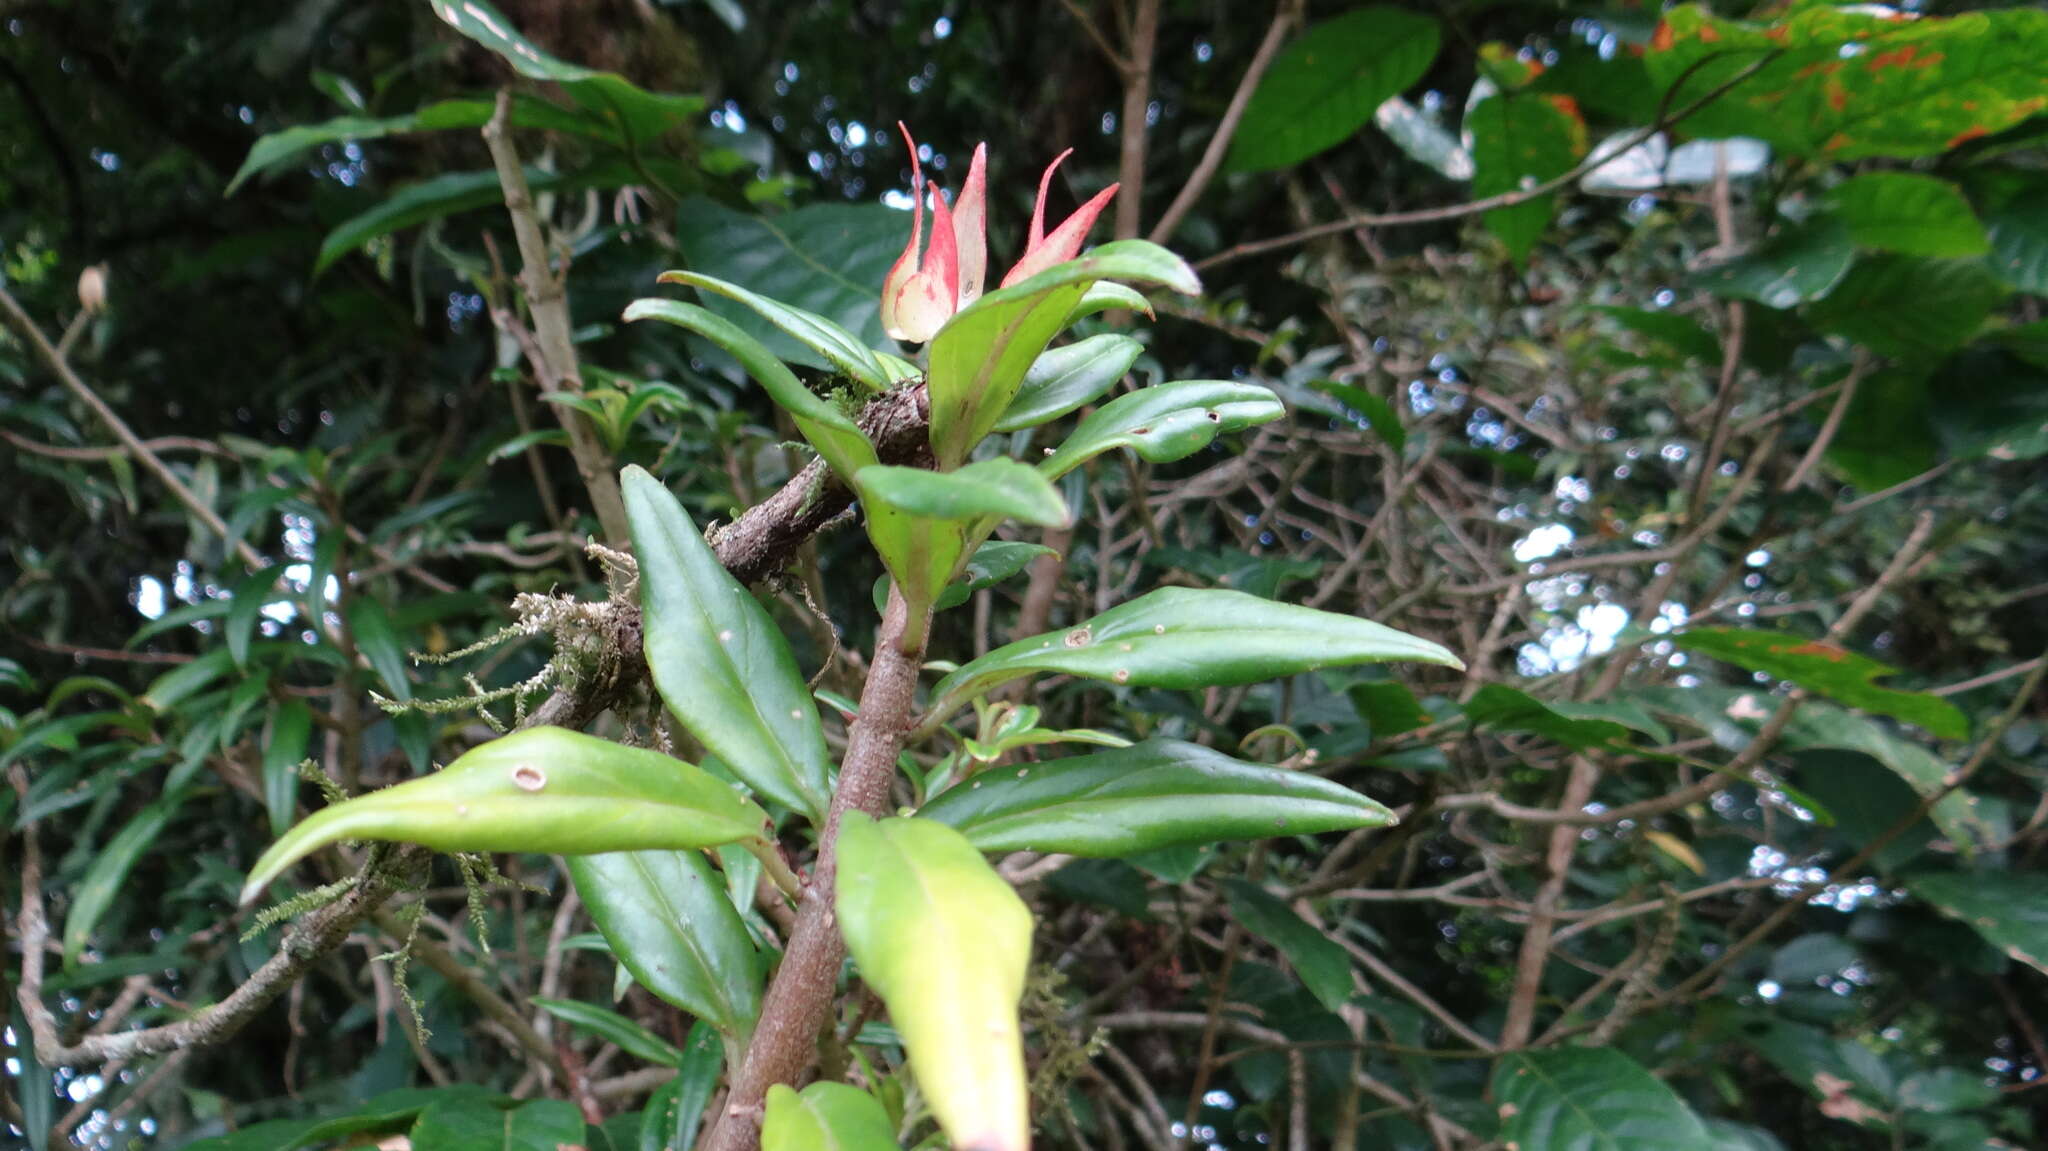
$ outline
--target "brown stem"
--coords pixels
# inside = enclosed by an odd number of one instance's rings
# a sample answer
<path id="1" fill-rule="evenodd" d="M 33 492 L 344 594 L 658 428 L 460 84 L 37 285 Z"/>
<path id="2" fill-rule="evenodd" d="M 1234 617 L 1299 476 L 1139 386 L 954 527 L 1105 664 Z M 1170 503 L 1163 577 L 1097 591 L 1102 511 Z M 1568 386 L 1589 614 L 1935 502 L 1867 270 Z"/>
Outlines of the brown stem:
<path id="1" fill-rule="evenodd" d="M 522 264 L 520 276 L 547 373 L 541 382 L 548 390 L 581 393 L 582 383 L 574 349 L 564 276 L 553 269 L 523 166 L 509 134 L 510 91 L 500 89 L 494 115 L 481 132 L 491 154 L 513 224 Z M 630 536 L 621 493 L 612 462 L 584 415 L 562 405 L 553 405 L 570 441 L 572 454 L 607 541 L 622 545 Z"/>
<path id="2" fill-rule="evenodd" d="M 1220 168 L 1250 99 L 1297 19 L 1302 0 L 1281 0 L 1276 13 L 1194 170 L 1148 237 L 1152 242 L 1164 244 L 1199 200 Z"/>
<path id="3" fill-rule="evenodd" d="M 1115 237 L 1121 239 L 1139 236 L 1144 181 L 1148 107 L 1151 99 L 1151 80 L 1160 20 L 1161 0 L 1138 0 L 1137 11 L 1128 46 L 1121 118 L 1119 180 L 1121 184 L 1114 224 Z"/>
<path id="4" fill-rule="evenodd" d="M 838 974 L 846 953 L 833 912 L 837 837 L 844 814 L 853 810 L 880 817 L 886 810 L 898 758 L 912 725 L 922 646 L 905 650 L 906 637 L 928 632 L 928 620 L 912 621 L 906 603 L 892 587 L 856 720 L 852 725 L 838 783 L 822 836 L 817 860 L 808 878 L 786 952 L 767 990 L 757 1030 L 735 1075 L 721 1119 L 705 1145 L 706 1151 L 751 1151 L 759 1146 L 765 1096 L 772 1085 L 799 1083 L 817 1055 L 818 1041 L 830 1017 Z"/>

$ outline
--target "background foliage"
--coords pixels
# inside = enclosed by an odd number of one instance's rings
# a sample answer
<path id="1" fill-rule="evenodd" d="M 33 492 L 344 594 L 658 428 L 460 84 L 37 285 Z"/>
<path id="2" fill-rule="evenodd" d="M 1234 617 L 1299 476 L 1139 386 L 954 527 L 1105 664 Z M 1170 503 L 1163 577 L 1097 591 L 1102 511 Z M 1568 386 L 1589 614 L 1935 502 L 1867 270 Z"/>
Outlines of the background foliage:
<path id="1" fill-rule="evenodd" d="M 143 445 L 124 445 L 13 322 L 0 350 L 0 480 L 9 494 L 0 582 L 0 761 L 11 876 L 32 827 L 58 939 L 41 1000 L 70 1038 L 174 1020 L 229 993 L 275 946 L 234 903 L 250 863 L 322 793 L 297 774 L 304 758 L 347 791 L 408 779 L 491 735 L 474 708 L 384 709 L 481 693 L 501 723 L 538 698 L 519 684 L 611 673 L 594 613 L 607 573 L 582 542 L 610 534 L 566 444 L 562 411 L 616 464 L 646 466 L 705 524 L 757 503 L 805 462 L 792 427 L 719 350 L 619 316 L 677 265 L 821 312 L 879 346 L 876 292 L 904 237 L 909 163 L 888 124 L 911 122 L 935 181 L 956 185 L 974 141 L 990 141 L 995 252 L 1015 255 L 1037 166 L 1070 144 L 1055 210 L 1121 178 L 1117 233 L 1165 239 L 1203 272 L 1201 298 L 1166 295 L 1115 376 L 1256 380 L 1293 410 L 1175 465 L 1105 454 L 1063 480 L 1073 530 L 1017 533 L 1064 558 L 1019 553 L 938 622 L 934 651 L 962 660 L 1166 582 L 1311 603 L 1438 639 L 1469 667 L 1329 672 L 1210 692 L 1043 686 L 1028 727 L 1175 737 L 1343 781 L 1401 812 L 1398 828 L 1098 861 L 1008 860 L 1039 920 L 1026 1022 L 1046 1146 L 1994 1147 L 2039 1145 L 2048 991 L 2042 720 L 2048 257 L 2048 12 L 1963 5 L 1684 7 L 1245 5 L 1182 0 L 1029 5 L 684 2 L 283 4 L 0 3 L 0 282 Z M 419 1147 L 686 1145 L 719 1074 L 716 1036 L 617 971 L 550 856 L 438 868 L 420 896 L 352 938 L 226 1046 L 96 1066 L 43 1068 L 10 1026 L 6 1138 L 168 1148 L 282 1118 L 299 1146 L 405 1130 Z M 532 183 L 565 257 L 583 393 L 537 379 L 519 342 L 517 258 L 481 129 L 505 86 Z M 822 691 L 845 693 L 875 626 L 877 565 L 852 532 L 829 532 L 764 597 Z M 926 1133 L 887 1025 L 845 1018 L 855 1070 L 915 1138 Z M 827 382 L 834 366 L 715 297 L 707 304 Z M 596 728 L 646 742 L 656 716 L 644 693 Z M 86 268 L 108 284 L 104 310 L 80 309 Z M 9 992 L 20 958 L 8 884 Z"/>

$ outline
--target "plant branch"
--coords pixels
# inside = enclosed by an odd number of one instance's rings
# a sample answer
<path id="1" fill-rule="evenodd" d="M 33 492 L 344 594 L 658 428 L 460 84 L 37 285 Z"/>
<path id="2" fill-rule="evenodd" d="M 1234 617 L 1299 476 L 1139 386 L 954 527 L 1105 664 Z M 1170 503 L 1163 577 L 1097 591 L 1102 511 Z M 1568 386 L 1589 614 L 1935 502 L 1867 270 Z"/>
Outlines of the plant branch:
<path id="1" fill-rule="evenodd" d="M 1155 243 L 1166 243 L 1209 186 L 1220 168 L 1251 98 L 1298 18 L 1301 0 L 1280 0 L 1276 13 L 1230 100 L 1197 165 L 1147 238 Z"/>

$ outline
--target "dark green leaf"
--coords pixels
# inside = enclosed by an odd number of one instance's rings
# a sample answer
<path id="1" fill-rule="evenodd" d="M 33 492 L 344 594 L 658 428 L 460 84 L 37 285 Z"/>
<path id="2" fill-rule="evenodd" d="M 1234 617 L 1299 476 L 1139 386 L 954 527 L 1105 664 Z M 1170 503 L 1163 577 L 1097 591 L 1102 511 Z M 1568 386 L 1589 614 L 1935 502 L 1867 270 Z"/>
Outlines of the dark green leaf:
<path id="1" fill-rule="evenodd" d="M 1826 455 L 1829 465 L 1854 485 L 1869 491 L 1881 490 L 1924 472 L 1935 464 L 1939 454 L 1928 376 L 1921 370 L 1885 369 L 1864 378 Z"/>
<path id="2" fill-rule="evenodd" d="M 1709 363 L 1716 362 L 1721 356 L 1721 342 L 1718 336 L 1693 317 L 1668 311 L 1654 311 L 1637 308 L 1602 306 L 1593 310 L 1608 317 L 1627 330 L 1657 341 L 1690 358 Z"/>
<path id="3" fill-rule="evenodd" d="M 1367 425 L 1383 439 L 1398 454 L 1405 449 L 1407 434 L 1399 419 L 1397 409 L 1387 401 L 1359 387 L 1324 380 L 1311 382 L 1310 387 L 1325 394 L 1367 421 Z"/>
<path id="4" fill-rule="evenodd" d="M 829 758 L 819 717 L 790 649 L 763 606 L 725 570 L 673 495 L 653 475 L 631 466 L 623 474 L 623 488 L 639 566 L 648 666 L 669 711 L 715 756 L 758 793 L 820 821 L 827 804 Z"/>
<path id="5" fill-rule="evenodd" d="M 298 767 L 307 755 L 312 720 L 310 706 L 302 699 L 289 699 L 274 710 L 268 739 L 264 747 L 262 766 L 263 785 L 273 835 L 282 835 L 296 814 L 296 800 L 299 782 Z"/>
<path id="6" fill-rule="evenodd" d="M 1833 216 L 1822 216 L 1802 225 L 1787 225 L 1758 249 L 1737 259 L 1698 273 L 1695 281 L 1719 296 L 1754 300 L 1777 310 L 1825 298 L 1848 273 L 1856 251 L 1846 223 Z"/>
<path id="7" fill-rule="evenodd" d="M 648 1101 L 638 1139 L 638 1151 L 684 1151 L 695 1146 L 698 1129 L 718 1083 L 724 1060 L 724 1046 L 715 1027 L 701 1020 L 693 1025 L 685 1043 L 682 1065 L 676 1077 L 663 1084 Z"/>
<path id="8" fill-rule="evenodd" d="M 1979 255 L 1987 250 L 1985 230 L 1958 189 L 1946 181 L 1914 172 L 1880 171 L 1860 174 L 1829 190 L 1825 202 L 1846 224 L 1853 240 L 1859 247 L 1908 255 L 1940 258 Z"/>
<path id="9" fill-rule="evenodd" d="M 1654 1146 L 1659 1151 L 1713 1151 L 1714 1145 L 1699 1120 L 1670 1088 L 1614 1048 L 1566 1048 L 1553 1050 L 1512 1052 L 1499 1057 L 1492 1082 L 1492 1095 L 1502 1116 L 1500 1138 L 1523 1147 L 1545 1151 L 1636 1151 Z"/>
<path id="10" fill-rule="evenodd" d="M 489 1101 L 475 1100 L 435 1103 L 422 1112 L 410 1135 L 412 1147 L 440 1151 L 560 1151 L 564 1147 L 582 1146 L 586 1128 L 577 1106 L 564 1100 L 538 1099 L 507 1109 Z"/>
<path id="11" fill-rule="evenodd" d="M 493 116 L 494 104 L 490 100 L 480 98 L 443 100 L 403 115 L 387 117 L 344 116 L 321 123 L 298 125 L 259 138 L 222 194 L 231 197 L 249 178 L 285 165 L 323 144 L 374 139 L 418 132 L 481 128 Z M 618 133 L 603 120 L 527 96 L 517 96 L 512 104 L 511 123 L 517 127 L 569 132 L 598 138 L 614 144 L 621 143 Z"/>
<path id="12" fill-rule="evenodd" d="M 236 666 L 246 667 L 250 647 L 264 606 L 273 599 L 273 592 L 284 570 L 281 564 L 249 574 L 235 584 L 223 625 L 223 638 Z"/>
<path id="13" fill-rule="evenodd" d="M 636 1022 L 606 1008 L 577 1001 L 554 999 L 535 996 L 529 1001 L 551 1014 L 616 1046 L 627 1054 L 647 1062 L 673 1067 L 681 1067 L 683 1052 Z M 581 859 L 636 858 L 643 855 L 675 855 L 675 853 L 618 853 L 618 856 L 576 857 Z"/>
<path id="14" fill-rule="evenodd" d="M 1303 920 L 1282 901 L 1247 880 L 1232 879 L 1225 882 L 1232 915 L 1245 930 L 1275 946 L 1285 955 L 1311 993 L 1331 1012 L 1338 1012 L 1350 999 L 1354 990 L 1350 959 L 1343 948 Z"/>
<path id="15" fill-rule="evenodd" d="M 1315 24 L 1276 58 L 1245 110 L 1228 155 L 1231 169 L 1253 171 L 1288 167 L 1344 141 L 1370 122 L 1378 106 L 1420 79 L 1438 53 L 1439 33 L 1435 19 L 1391 6 L 1364 7 Z"/>
<path id="16" fill-rule="evenodd" d="M 163 797 L 143 809 L 99 849 L 72 893 L 72 902 L 64 920 L 63 941 L 65 964 L 74 964 L 107 911 L 114 905 L 132 871 L 185 801 L 184 792 Z"/>
<path id="17" fill-rule="evenodd" d="M 702 853 L 691 851 L 635 851 L 574 856 L 566 861 L 573 882 L 614 954 L 639 983 L 673 1005 L 716 1024 L 743 1045 L 759 1013 L 763 966 L 751 938 L 722 881 Z"/>
<path id="18" fill-rule="evenodd" d="M 2048 896 L 2038 879 L 2010 872 L 1979 869 L 1967 872 L 1933 872 L 1908 878 L 1907 885 L 1915 895 L 1969 926 L 1987 942 L 2015 960 L 2048 974 Z"/>
<path id="19" fill-rule="evenodd" d="M 1466 113 L 1465 127 L 1471 134 L 1475 171 L 1472 188 L 1475 197 L 1484 198 L 1514 192 L 1544 183 L 1569 171 L 1587 151 L 1584 121 L 1568 100 L 1525 91 L 1513 91 L 1486 98 Z M 1548 226 L 1555 209 L 1555 193 L 1484 213 L 1484 221 L 1518 263 L 1524 260 Z"/>
<path id="20" fill-rule="evenodd" d="M 1170 846 L 1323 832 L 1392 824 L 1393 814 L 1373 800 L 1315 775 L 1240 761 L 1191 743 L 1154 739 L 1127 748 L 985 772 L 951 788 L 924 806 L 919 815 L 956 827 L 983 851 L 1035 850 L 1091 857 L 1119 857 Z"/>
<path id="21" fill-rule="evenodd" d="M 1807 319 L 1816 327 L 1863 343 L 1879 353 L 1910 362 L 1928 362 L 1949 354 L 1974 336 L 1994 308 L 2008 293 L 1979 260 L 1929 260 L 1904 256 L 1881 255 L 1861 258 L 1828 296 L 1807 309 Z"/>
<path id="22" fill-rule="evenodd" d="M 1968 733 L 1968 722 L 1959 709 L 1941 697 L 1879 686 L 1874 680 L 1894 674 L 1896 669 L 1833 644 L 1778 632 L 1732 628 L 1693 628 L 1678 635 L 1675 642 L 1685 650 L 1803 686 L 1852 707 L 1887 715 L 1913 723 L 1943 739 L 1963 739 Z"/>
<path id="23" fill-rule="evenodd" d="M 1325 668 L 1394 661 L 1412 661 L 1457 667 L 1460 661 L 1443 647 L 1366 620 L 1271 601 L 1238 592 L 1216 589 L 1163 588 L 1115 608 L 1076 628 L 1017 641 L 973 661 L 944 678 L 933 690 L 932 714 L 940 717 L 997 685 L 1036 672 L 1059 672 L 1141 687 L 1191 688 L 1248 683 Z"/>
<path id="24" fill-rule="evenodd" d="M 1626 741 L 1629 729 L 1620 723 L 1600 718 L 1576 718 L 1552 707 L 1517 689 L 1497 684 L 1488 684 L 1462 705 L 1466 716 L 1476 725 L 1511 731 L 1528 732 L 1575 750 Z"/>
<path id="25" fill-rule="evenodd" d="M 402 701 L 411 699 L 412 693 L 407 670 L 406 649 L 382 603 L 366 595 L 351 597 L 348 607 L 347 617 L 355 643 L 394 699 Z"/>

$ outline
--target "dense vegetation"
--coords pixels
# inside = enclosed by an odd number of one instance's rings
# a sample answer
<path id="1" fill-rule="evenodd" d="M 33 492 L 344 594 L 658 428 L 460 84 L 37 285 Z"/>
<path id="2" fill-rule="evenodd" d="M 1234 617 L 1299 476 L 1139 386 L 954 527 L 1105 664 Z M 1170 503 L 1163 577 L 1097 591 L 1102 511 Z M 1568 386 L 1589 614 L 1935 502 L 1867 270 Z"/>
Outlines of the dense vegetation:
<path id="1" fill-rule="evenodd" d="M 1061 5 L 685 0 L 239 4 L 0 0 L 0 749 L 6 1021 L 0 1143 L 118 1147 L 751 1148 L 975 1146 L 1253 1148 L 2003 1148 L 2048 1140 L 2048 746 L 2048 320 L 2048 10 L 1961 5 L 1465 6 L 1066 0 Z"/>

